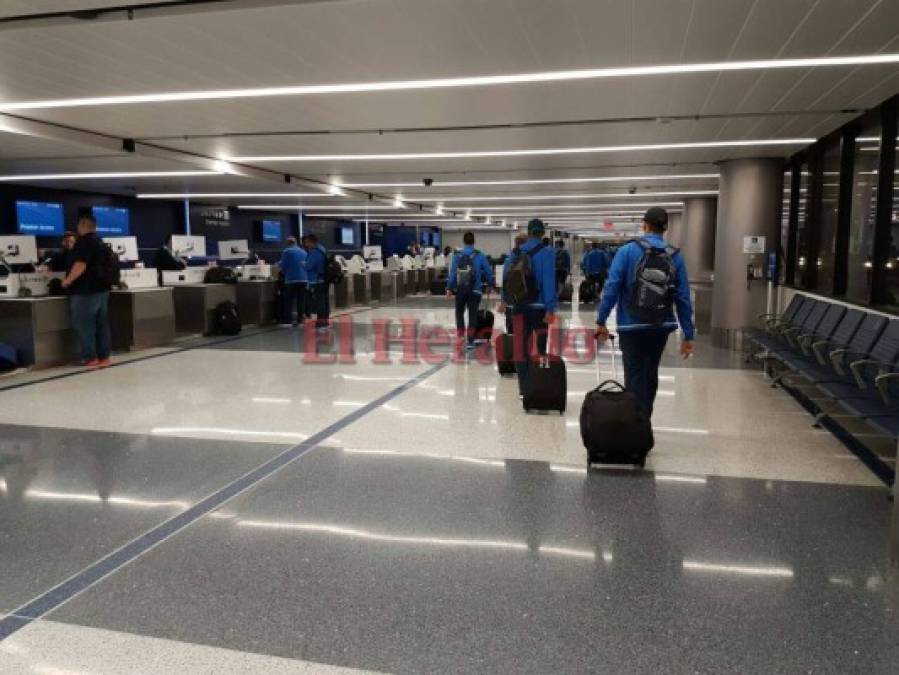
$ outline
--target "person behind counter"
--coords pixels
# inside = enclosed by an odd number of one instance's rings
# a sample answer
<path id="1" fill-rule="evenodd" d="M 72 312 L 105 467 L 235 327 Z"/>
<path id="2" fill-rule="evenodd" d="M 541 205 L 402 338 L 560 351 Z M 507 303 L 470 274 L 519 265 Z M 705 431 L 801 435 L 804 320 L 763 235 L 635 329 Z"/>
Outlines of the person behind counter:
<path id="1" fill-rule="evenodd" d="M 52 253 L 45 263 L 51 272 L 67 272 L 71 266 L 72 262 L 72 251 L 75 245 L 76 239 L 76 234 L 72 231 L 65 231 L 62 238 L 62 248 Z"/>

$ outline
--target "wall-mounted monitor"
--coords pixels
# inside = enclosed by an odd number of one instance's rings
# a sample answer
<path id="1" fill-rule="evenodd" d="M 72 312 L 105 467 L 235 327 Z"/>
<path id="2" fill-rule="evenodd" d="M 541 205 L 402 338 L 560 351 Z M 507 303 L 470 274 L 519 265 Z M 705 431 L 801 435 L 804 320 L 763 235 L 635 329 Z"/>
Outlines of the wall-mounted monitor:
<path id="1" fill-rule="evenodd" d="M 0 256 L 8 265 L 19 264 L 34 264 L 38 261 L 36 241 L 34 236 L 14 236 L 0 236 Z"/>
<path id="2" fill-rule="evenodd" d="M 138 250 L 136 237 L 128 236 L 123 237 L 103 237 L 103 241 L 109 244 L 122 262 L 131 262 L 139 260 Z"/>
<path id="3" fill-rule="evenodd" d="M 171 239 L 172 245 L 172 251 L 177 255 L 184 257 L 206 256 L 206 243 L 205 236 L 189 235 L 172 235 Z"/>
<path id="4" fill-rule="evenodd" d="M 442 233 L 439 229 L 434 231 L 432 231 L 430 245 L 436 248 L 440 248 L 442 245 Z"/>
<path id="5" fill-rule="evenodd" d="M 355 227 L 351 226 L 341 226 L 339 232 L 339 244 L 347 246 L 355 246 Z"/>
<path id="6" fill-rule="evenodd" d="M 283 240 L 282 227 L 282 222 L 275 220 L 264 220 L 261 224 L 261 241 L 269 243 L 278 243 Z"/>
<path id="7" fill-rule="evenodd" d="M 367 260 L 381 260 L 382 256 L 382 251 L 381 246 L 377 245 L 370 246 L 363 246 L 363 258 Z"/>
<path id="8" fill-rule="evenodd" d="M 93 206 L 92 211 L 93 215 L 97 222 L 97 232 L 101 237 L 106 236 L 122 237 L 130 234 L 130 213 L 128 208 L 101 206 Z"/>
<path id="9" fill-rule="evenodd" d="M 64 231 L 64 213 L 62 204 L 41 202 L 23 201 L 16 201 L 16 207 L 18 233 L 46 237 L 61 236 Z"/>
<path id="10" fill-rule="evenodd" d="M 226 240 L 218 242 L 218 257 L 222 260 L 244 260 L 250 255 L 248 240 Z"/>

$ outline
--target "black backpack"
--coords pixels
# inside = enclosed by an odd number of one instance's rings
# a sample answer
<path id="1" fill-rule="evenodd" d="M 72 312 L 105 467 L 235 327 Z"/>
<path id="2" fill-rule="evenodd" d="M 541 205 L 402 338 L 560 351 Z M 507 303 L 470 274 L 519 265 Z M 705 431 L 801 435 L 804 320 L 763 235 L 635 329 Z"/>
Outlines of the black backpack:
<path id="1" fill-rule="evenodd" d="M 228 301 L 224 301 L 215 306 L 214 312 L 214 320 L 213 324 L 215 332 L 222 335 L 236 335 L 240 333 L 242 328 L 238 308 L 234 302 Z"/>
<path id="2" fill-rule="evenodd" d="M 222 283 L 237 284 L 238 278 L 233 268 L 217 266 L 215 267 L 210 267 L 206 272 L 204 276 L 204 283 Z"/>
<path id="3" fill-rule="evenodd" d="M 481 253 L 475 249 L 472 254 L 458 253 L 458 260 L 456 268 L 456 292 L 469 292 L 474 289 L 475 277 L 474 259 Z"/>
<path id="4" fill-rule="evenodd" d="M 345 275 L 343 269 L 333 256 L 329 255 L 326 262 L 325 269 L 325 279 L 326 283 L 334 285 L 340 284 L 343 280 Z"/>
<path id="5" fill-rule="evenodd" d="M 160 247 L 157 251 L 155 257 L 155 267 L 161 271 L 179 271 L 184 270 L 187 266 L 186 262 L 182 259 L 174 254 L 171 250 L 166 247 Z"/>
<path id="6" fill-rule="evenodd" d="M 513 306 L 534 303 L 538 298 L 538 286 L 533 270 L 532 259 L 544 246 L 540 244 L 529 252 L 521 252 L 513 259 L 503 281 L 503 292 Z"/>
<path id="7" fill-rule="evenodd" d="M 653 325 L 661 325 L 671 317 L 677 282 L 677 274 L 673 257 L 680 251 L 673 247 L 654 247 L 647 240 L 641 239 L 635 241 L 643 249 L 643 255 L 636 268 L 629 299 L 629 311 L 635 322 Z"/>
<path id="8" fill-rule="evenodd" d="M 98 283 L 107 289 L 120 285 L 121 281 L 119 256 L 112 248 L 111 244 L 102 243 L 97 254 L 94 276 Z"/>

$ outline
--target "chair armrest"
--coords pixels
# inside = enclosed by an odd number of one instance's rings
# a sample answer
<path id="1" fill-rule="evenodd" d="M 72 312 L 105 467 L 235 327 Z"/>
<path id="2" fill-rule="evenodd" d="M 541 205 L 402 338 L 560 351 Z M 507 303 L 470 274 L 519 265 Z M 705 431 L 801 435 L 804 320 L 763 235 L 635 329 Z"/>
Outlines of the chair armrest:
<path id="1" fill-rule="evenodd" d="M 811 332 L 797 336 L 796 340 L 803 353 L 807 356 L 811 356 L 811 347 L 817 336 Z"/>
<path id="2" fill-rule="evenodd" d="M 839 345 L 830 340 L 821 340 L 812 343 L 810 348 L 817 360 L 821 365 L 828 365 L 828 358 L 825 352 L 825 347 L 835 347 Z"/>
<path id="3" fill-rule="evenodd" d="M 853 376 L 857 384 L 860 389 L 867 389 L 867 385 L 863 379 L 864 369 L 873 366 L 878 366 L 880 370 L 879 375 L 887 374 L 887 372 L 893 368 L 893 364 L 870 359 L 864 359 L 850 363 L 850 368 Z"/>
<path id="4" fill-rule="evenodd" d="M 875 379 L 875 385 L 884 403 L 888 405 L 893 405 L 893 400 L 889 393 L 889 387 L 890 383 L 899 379 L 899 373 L 895 372 L 879 374 Z"/>
<path id="5" fill-rule="evenodd" d="M 832 366 L 837 373 L 844 376 L 846 374 L 844 366 L 846 357 L 849 352 L 848 348 L 833 350 L 829 355 L 829 358 Z"/>

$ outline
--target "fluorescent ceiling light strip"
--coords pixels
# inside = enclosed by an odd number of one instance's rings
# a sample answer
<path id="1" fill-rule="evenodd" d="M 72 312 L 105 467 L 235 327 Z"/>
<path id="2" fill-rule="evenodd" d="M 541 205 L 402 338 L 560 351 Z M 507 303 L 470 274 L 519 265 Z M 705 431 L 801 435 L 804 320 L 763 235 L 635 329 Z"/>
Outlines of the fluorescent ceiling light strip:
<path id="1" fill-rule="evenodd" d="M 520 179 L 473 181 L 444 181 L 434 180 L 433 187 L 501 186 L 548 184 L 570 184 L 604 182 L 624 182 L 658 180 L 685 180 L 718 179 L 719 174 L 709 174 L 654 175 L 650 176 L 620 176 L 569 178 L 534 179 Z M 409 187 L 416 188 L 423 188 L 423 184 L 419 182 L 375 183 L 346 183 L 340 182 L 339 187 L 356 188 L 388 188 L 393 187 L 404 188 Z"/>
<path id="2" fill-rule="evenodd" d="M 530 149 L 522 150 L 411 153 L 340 155 L 279 155 L 257 156 L 236 156 L 224 158 L 227 162 L 304 162 L 327 161 L 367 161 L 433 159 L 460 159 L 500 157 L 534 156 L 649 151 L 735 147 L 746 147 L 792 145 L 808 145 L 816 142 L 815 138 L 794 138 L 790 139 L 764 139 L 696 142 L 659 144 Z"/>
<path id="3" fill-rule="evenodd" d="M 21 174 L 13 175 L 0 175 L 0 181 L 6 182 L 19 181 L 41 181 L 60 180 L 140 178 L 176 177 L 213 176 L 224 175 L 224 171 L 207 171 L 197 170 L 195 171 L 155 171 L 133 172 L 106 172 L 72 173 Z"/>
<path id="4" fill-rule="evenodd" d="M 0 103 L 0 110 L 8 111 L 114 105 L 289 96 L 419 90 L 573 81 L 594 79 L 773 69 L 871 65 L 899 63 L 899 54 L 872 54 L 865 55 L 816 57 L 812 58 L 754 60 L 684 64 L 650 65 L 512 74 L 504 74 L 398 81 L 329 84 L 151 93 L 147 94 L 101 96 Z"/>
<path id="5" fill-rule="evenodd" d="M 392 211 L 397 210 L 395 206 L 380 205 L 372 206 L 364 206 L 354 205 L 350 206 L 334 205 L 312 205 L 312 206 L 300 204 L 244 204 L 236 206 L 238 209 L 251 210 L 301 209 L 305 211 L 326 210 L 355 210 L 353 211 L 366 210 L 372 211 L 381 210 L 388 210 Z M 409 212 L 414 214 L 414 211 Z"/>
<path id="6" fill-rule="evenodd" d="M 754 576 L 762 576 L 788 578 L 794 578 L 794 573 L 792 569 L 783 567 L 737 565 L 706 563 L 684 560 L 682 563 L 683 568 L 687 570 L 698 571 L 704 571 L 745 575 Z"/>
<path id="7" fill-rule="evenodd" d="M 716 196 L 720 193 L 716 190 L 696 190 L 694 191 L 671 191 L 636 193 L 579 194 L 537 195 L 474 196 L 468 196 L 432 198 L 416 198 L 415 201 L 427 203 L 436 202 L 442 203 L 464 201 L 518 201 L 564 199 L 593 199 L 616 198 L 633 198 L 638 199 L 642 198 L 666 196 Z"/>
<path id="8" fill-rule="evenodd" d="M 668 206 L 683 207 L 683 201 L 671 201 L 661 202 L 633 203 L 604 203 L 569 205 L 560 204 L 548 205 L 506 206 L 457 206 L 452 208 L 464 211 L 470 211 L 474 213 L 499 212 L 522 211 L 531 212 L 574 209 L 604 209 L 622 207 L 631 207 L 638 206 L 647 208 L 653 206 Z"/>
<path id="9" fill-rule="evenodd" d="M 309 198 L 313 197 L 328 198 L 335 196 L 327 192 L 317 193 L 252 193 L 221 192 L 217 193 L 211 192 L 206 192 L 202 193 L 140 193 L 136 196 L 140 199 L 171 199 L 216 198 Z"/>

